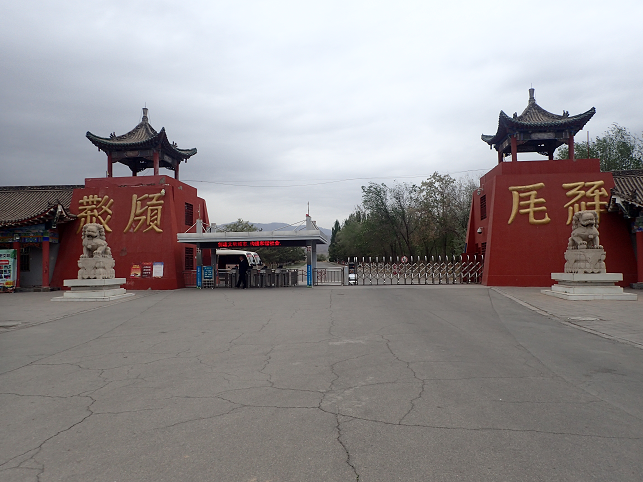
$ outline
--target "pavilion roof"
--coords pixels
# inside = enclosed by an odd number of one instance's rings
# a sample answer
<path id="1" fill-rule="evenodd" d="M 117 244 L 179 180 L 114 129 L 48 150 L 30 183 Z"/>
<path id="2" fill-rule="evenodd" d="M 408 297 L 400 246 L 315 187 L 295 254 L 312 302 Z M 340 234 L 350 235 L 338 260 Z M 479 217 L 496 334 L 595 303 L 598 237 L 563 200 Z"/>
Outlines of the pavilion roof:
<path id="1" fill-rule="evenodd" d="M 512 117 L 508 116 L 504 111 L 500 111 L 497 132 L 493 135 L 482 135 L 480 138 L 491 146 L 499 144 L 509 136 L 517 132 L 551 132 L 564 130 L 571 131 L 572 136 L 582 129 L 587 122 L 592 118 L 596 111 L 594 107 L 584 113 L 572 116 L 565 110 L 562 115 L 554 114 L 545 110 L 537 104 L 534 95 L 534 88 L 529 89 L 530 95 L 528 105 L 520 115 L 514 113 Z"/>
<path id="2" fill-rule="evenodd" d="M 59 185 L 55 186 L 0 186 L 0 228 L 8 228 L 40 224 L 54 219 L 58 223 L 62 223 L 75 220 L 77 216 L 69 211 L 74 188 L 83 188 L 83 185 Z"/>
<path id="3" fill-rule="evenodd" d="M 177 147 L 176 143 L 170 142 L 167 137 L 164 126 L 158 133 L 149 123 L 147 113 L 147 109 L 144 109 L 144 114 L 140 123 L 130 131 L 125 134 L 118 136 L 113 132 L 109 138 L 97 136 L 88 131 L 85 136 L 101 150 L 106 152 L 161 148 L 165 153 L 174 158 L 180 160 L 187 159 L 197 153 L 197 148 L 187 149 L 181 149 Z"/>

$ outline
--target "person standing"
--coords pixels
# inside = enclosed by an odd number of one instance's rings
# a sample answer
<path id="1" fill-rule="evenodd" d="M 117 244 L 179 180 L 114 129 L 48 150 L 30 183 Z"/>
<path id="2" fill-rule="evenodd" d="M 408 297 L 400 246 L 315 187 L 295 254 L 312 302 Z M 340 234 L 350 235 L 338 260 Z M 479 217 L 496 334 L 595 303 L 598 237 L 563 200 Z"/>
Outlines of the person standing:
<path id="1" fill-rule="evenodd" d="M 247 289 L 246 274 L 249 268 L 249 263 L 246 256 L 240 255 L 239 272 L 239 278 L 235 288 L 240 288 L 240 285 L 243 284 L 243 289 Z"/>

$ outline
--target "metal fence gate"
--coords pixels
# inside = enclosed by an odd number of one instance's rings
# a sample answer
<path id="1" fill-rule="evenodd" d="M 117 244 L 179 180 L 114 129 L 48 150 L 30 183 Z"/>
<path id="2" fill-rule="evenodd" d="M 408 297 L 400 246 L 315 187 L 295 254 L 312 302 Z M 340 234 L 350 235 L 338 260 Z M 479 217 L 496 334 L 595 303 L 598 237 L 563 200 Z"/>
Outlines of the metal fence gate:
<path id="1" fill-rule="evenodd" d="M 349 258 L 346 266 L 316 268 L 313 272 L 313 285 L 318 286 L 369 285 L 419 285 L 442 284 L 480 284 L 483 270 L 483 255 L 463 255 L 462 256 L 430 258 L 411 257 L 391 258 Z M 248 287 L 281 287 L 302 285 L 306 286 L 307 278 L 306 269 L 284 269 L 263 271 L 251 270 L 248 274 Z M 217 287 L 233 287 L 237 283 L 236 270 L 219 270 L 219 274 Z M 183 271 L 186 287 L 196 287 L 196 270 Z M 215 280 L 203 280 L 203 287 L 214 287 Z"/>
<path id="2" fill-rule="evenodd" d="M 316 268 L 314 271 L 313 282 L 315 286 L 326 285 L 338 285 L 340 286 L 345 284 L 344 275 L 344 267 L 338 267 L 336 268 Z"/>
<path id="3" fill-rule="evenodd" d="M 461 256 L 431 258 L 409 257 L 381 259 L 377 258 L 349 258 L 349 283 L 365 285 L 397 285 L 458 284 L 481 283 L 483 268 L 483 255 L 463 255 Z M 350 273 L 352 264 L 355 273 Z"/>

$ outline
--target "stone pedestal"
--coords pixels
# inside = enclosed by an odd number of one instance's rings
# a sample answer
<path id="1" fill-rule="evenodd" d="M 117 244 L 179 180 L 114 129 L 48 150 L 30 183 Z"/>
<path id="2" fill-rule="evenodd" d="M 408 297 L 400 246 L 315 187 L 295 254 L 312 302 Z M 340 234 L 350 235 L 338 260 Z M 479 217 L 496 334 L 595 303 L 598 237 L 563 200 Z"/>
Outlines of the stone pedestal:
<path id="1" fill-rule="evenodd" d="M 110 279 L 74 279 L 64 280 L 64 286 L 72 288 L 70 291 L 65 291 L 62 297 L 53 298 L 52 301 L 111 301 L 123 298 L 134 296 L 132 293 L 126 293 L 125 289 L 120 286 L 126 283 L 126 278 L 112 278 Z"/>
<path id="2" fill-rule="evenodd" d="M 115 279 L 115 272 L 114 267 L 116 263 L 110 253 L 109 255 L 96 257 L 81 257 L 78 261 L 79 270 L 78 275 L 78 279 Z"/>
<path id="3" fill-rule="evenodd" d="M 624 276 L 620 273 L 552 273 L 551 278 L 559 283 L 552 286 L 551 290 L 541 290 L 542 293 L 548 295 L 568 300 L 595 300 L 599 299 L 614 300 L 622 300 L 637 301 L 637 294 L 624 293 L 622 288 L 614 284 L 622 280 Z"/>
<path id="4" fill-rule="evenodd" d="M 564 268 L 565 273 L 606 273 L 606 268 L 605 261 L 606 255 L 603 248 L 596 248 L 592 249 L 567 249 L 565 253 L 565 258 L 566 262 Z"/>

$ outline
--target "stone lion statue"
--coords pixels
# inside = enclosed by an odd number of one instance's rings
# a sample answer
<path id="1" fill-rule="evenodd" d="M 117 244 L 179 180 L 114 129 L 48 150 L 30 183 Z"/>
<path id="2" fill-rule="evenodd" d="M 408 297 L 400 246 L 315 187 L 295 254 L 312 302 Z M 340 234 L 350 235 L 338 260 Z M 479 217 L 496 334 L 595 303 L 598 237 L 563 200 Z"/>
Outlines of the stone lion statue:
<path id="1" fill-rule="evenodd" d="M 598 214 L 594 211 L 585 210 L 576 212 L 573 217 L 572 222 L 572 231 L 568 245 L 568 249 L 603 249 L 599 243 L 598 218 Z"/>
<path id="2" fill-rule="evenodd" d="M 82 240 L 83 252 L 78 261 L 79 270 L 78 275 L 78 279 L 111 279 L 115 278 L 115 272 L 114 268 L 115 262 L 112 256 L 111 251 L 106 241 L 105 231 L 102 225 L 95 223 L 88 223 L 83 226 L 82 231 Z"/>
<path id="3" fill-rule="evenodd" d="M 82 258 L 111 257 L 111 250 L 106 241 L 105 231 L 102 225 L 95 223 L 88 223 L 83 226 L 82 231 L 82 241 L 83 251 Z"/>

